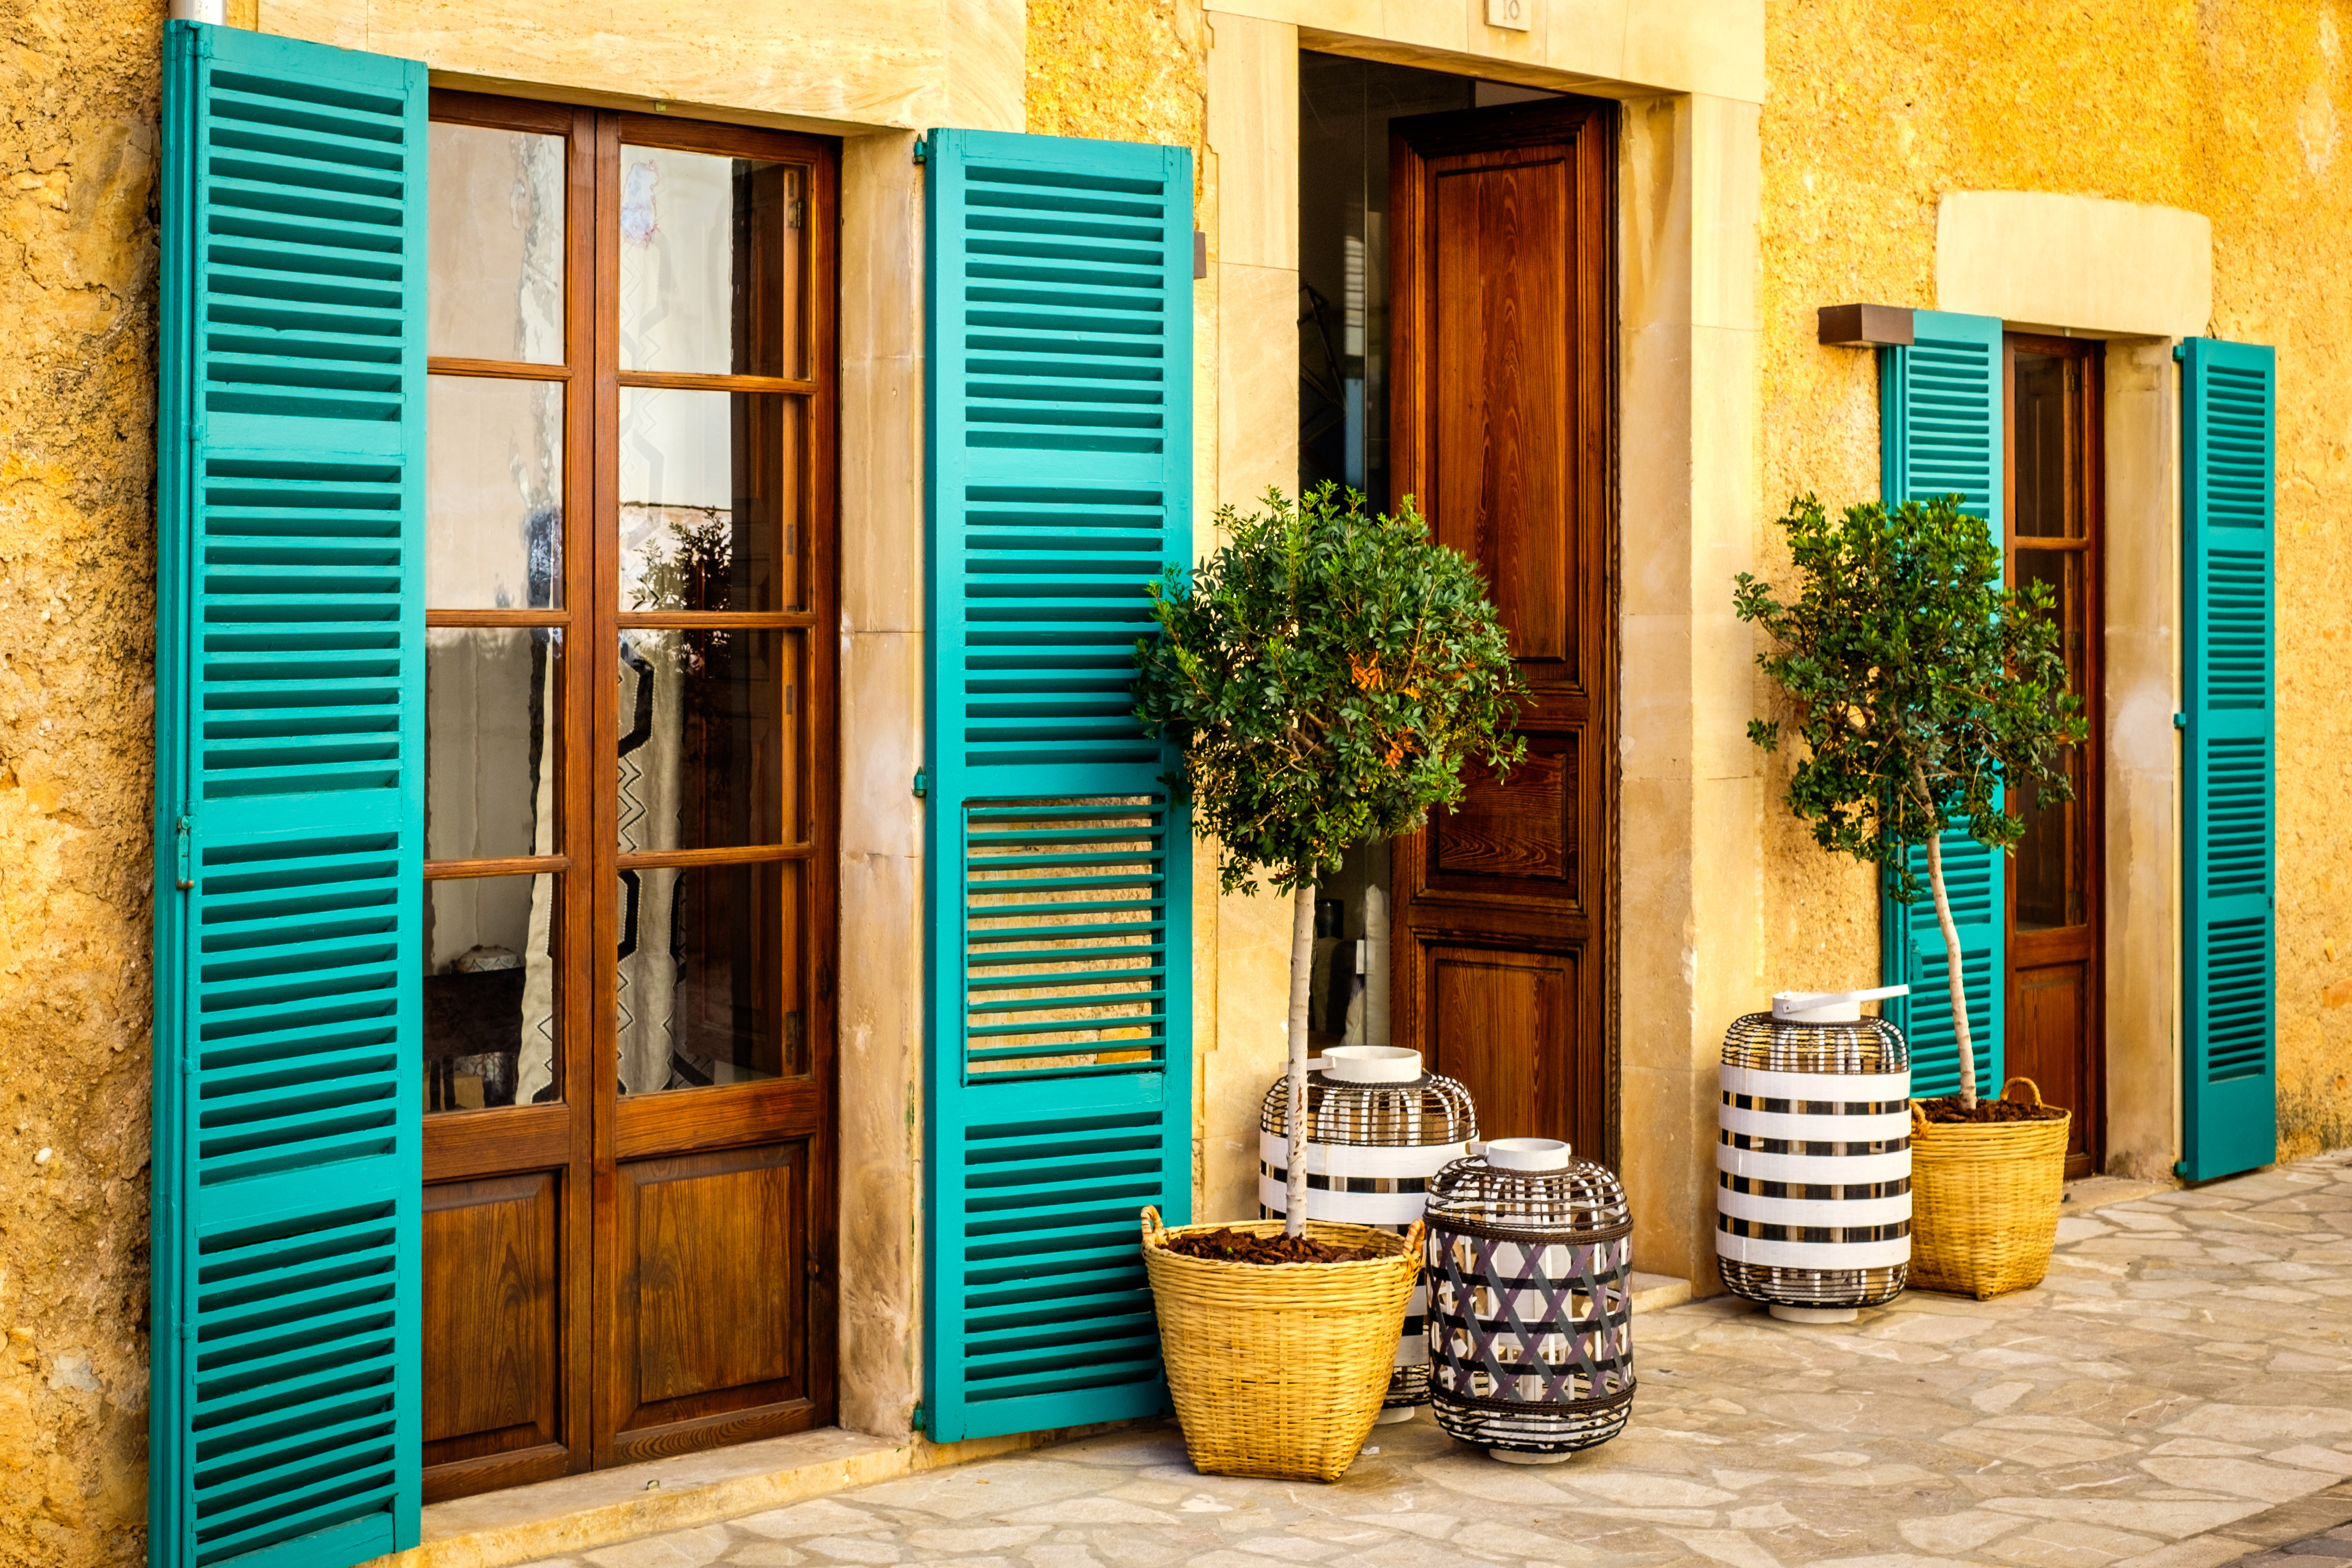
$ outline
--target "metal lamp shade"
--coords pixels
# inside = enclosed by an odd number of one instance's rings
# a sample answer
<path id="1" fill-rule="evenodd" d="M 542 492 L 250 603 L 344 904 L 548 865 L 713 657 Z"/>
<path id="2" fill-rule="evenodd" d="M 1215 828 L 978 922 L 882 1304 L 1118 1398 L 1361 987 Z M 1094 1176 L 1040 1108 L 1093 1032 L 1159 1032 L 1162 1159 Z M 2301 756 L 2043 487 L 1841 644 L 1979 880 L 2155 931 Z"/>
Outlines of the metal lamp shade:
<path id="1" fill-rule="evenodd" d="M 1784 1010 L 1743 1016 L 1727 1031 L 1722 1053 L 1717 1239 L 1719 1272 L 1727 1288 L 1791 1321 L 1842 1321 L 1892 1299 L 1904 1290 L 1910 1257 L 1909 1057 L 1902 1032 L 1885 1019 L 1855 1016 L 1821 1022 L 1792 1018 Z"/>
<path id="2" fill-rule="evenodd" d="M 1379 1226 L 1400 1234 L 1422 1217 L 1430 1178 L 1465 1153 L 1477 1127 L 1467 1089 L 1455 1080 L 1423 1071 L 1419 1053 L 1397 1048 L 1341 1047 L 1327 1053 L 1325 1069 L 1308 1073 L 1307 1091 L 1307 1218 Z M 1412 1294 L 1381 1420 L 1402 1420 L 1428 1401 L 1429 1371 L 1423 1327 L 1426 1291 L 1418 1283 Z M 1287 1079 L 1276 1081 L 1265 1098 L 1261 1116 L 1260 1200 L 1262 1215 L 1286 1217 L 1289 1138 Z"/>
<path id="3" fill-rule="evenodd" d="M 1517 1138 L 1488 1145 L 1486 1154 L 1450 1165 L 1432 1184 L 1427 1212 L 1428 1333 L 1433 1416 L 1447 1432 L 1509 1462 L 1551 1463 L 1615 1437 L 1628 1418 L 1635 1387 L 1631 1343 L 1631 1218 L 1623 1190 L 1614 1175 L 1594 1162 L 1570 1158 L 1566 1145 Z M 1549 1150 L 1555 1168 L 1514 1168 L 1497 1162 L 1544 1162 Z"/>

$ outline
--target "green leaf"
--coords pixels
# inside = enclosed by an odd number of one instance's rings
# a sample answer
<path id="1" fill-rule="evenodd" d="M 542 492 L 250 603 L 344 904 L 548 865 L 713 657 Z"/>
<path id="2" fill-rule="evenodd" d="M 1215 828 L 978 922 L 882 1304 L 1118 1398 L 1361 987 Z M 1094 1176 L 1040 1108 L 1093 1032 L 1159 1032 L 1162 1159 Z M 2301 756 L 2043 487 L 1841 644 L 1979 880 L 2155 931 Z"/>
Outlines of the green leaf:
<path id="1" fill-rule="evenodd" d="M 1171 564 L 1150 592 L 1160 635 L 1138 643 L 1137 717 L 1182 749 L 1182 771 L 1170 782 L 1193 800 L 1196 831 L 1221 842 L 1221 881 L 1227 891 L 1254 891 L 1261 871 L 1285 894 L 1336 870 L 1347 845 L 1416 830 L 1431 810 L 1460 801 L 1463 768 L 1473 760 L 1503 774 L 1526 754 L 1515 726 L 1528 695 L 1482 578 L 1465 556 L 1433 542 L 1409 497 L 1393 517 L 1367 515 L 1363 495 L 1324 485 L 1295 504 L 1270 489 L 1257 513 L 1218 512 L 1230 541 L 1191 571 Z"/>
<path id="2" fill-rule="evenodd" d="M 1777 645 L 1756 661 L 1788 695 L 1803 749 L 1784 800 L 1823 848 L 1887 866 L 1894 896 L 1909 903 L 1923 890 L 1903 850 L 1956 828 L 1993 848 L 2011 849 L 2022 834 L 2022 791 L 2032 787 L 2045 803 L 2072 798 L 2063 749 L 2086 738 L 2079 698 L 2071 694 L 2047 585 L 2003 589 L 2000 552 L 1983 522 L 1959 510 L 1958 497 L 1905 502 L 1891 512 L 1876 502 L 1850 507 L 1834 522 L 1810 494 L 1780 518 L 1798 575 L 1794 598 L 1784 601 L 1771 586 L 1746 572 L 1738 576 L 1732 603 L 1740 619 L 1761 626 Z M 1781 738 L 1779 720 L 1750 722 L 1749 739 L 1769 752 Z"/>

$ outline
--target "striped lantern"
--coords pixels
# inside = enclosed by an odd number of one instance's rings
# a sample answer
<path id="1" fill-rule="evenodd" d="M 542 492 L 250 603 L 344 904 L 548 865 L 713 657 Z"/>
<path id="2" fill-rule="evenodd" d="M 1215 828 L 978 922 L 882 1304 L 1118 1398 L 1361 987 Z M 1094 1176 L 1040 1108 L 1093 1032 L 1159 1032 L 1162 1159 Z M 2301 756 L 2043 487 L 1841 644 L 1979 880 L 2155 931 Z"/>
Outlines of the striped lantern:
<path id="1" fill-rule="evenodd" d="M 1743 1016 L 1727 1031 L 1722 1054 L 1717 1238 L 1719 1273 L 1728 1291 L 1767 1305 L 1773 1316 L 1793 1322 L 1843 1322 L 1901 1293 L 1910 1260 L 1909 1057 L 1902 1031 L 1883 1019 L 1862 1017 L 1861 1002 L 1909 992 L 1899 986 L 1852 993 L 1777 993 L 1771 1013 Z"/>
<path id="2" fill-rule="evenodd" d="M 1432 1414 L 1444 1430 L 1506 1462 L 1556 1463 L 1617 1436 L 1629 1416 L 1635 1386 L 1631 1342 L 1631 1217 L 1623 1189 L 1612 1174 L 1593 1161 L 1574 1159 L 1565 1143 L 1541 1138 L 1510 1138 L 1486 1144 L 1480 1154 L 1450 1166 L 1433 1181 L 1425 1217 Z"/>
<path id="3" fill-rule="evenodd" d="M 1464 1155 L 1476 1133 L 1475 1112 L 1465 1087 L 1454 1079 L 1423 1071 L 1420 1053 L 1400 1048 L 1357 1046 L 1331 1048 L 1307 1081 L 1308 1218 L 1379 1226 L 1400 1234 L 1422 1217 L 1430 1176 Z M 1423 1323 L 1426 1288 L 1417 1283 L 1410 1300 L 1381 1422 L 1406 1420 L 1429 1399 L 1429 1369 Z M 1260 1212 L 1270 1218 L 1285 1217 L 1289 1145 L 1287 1078 L 1276 1081 L 1265 1096 L 1261 1114 Z"/>

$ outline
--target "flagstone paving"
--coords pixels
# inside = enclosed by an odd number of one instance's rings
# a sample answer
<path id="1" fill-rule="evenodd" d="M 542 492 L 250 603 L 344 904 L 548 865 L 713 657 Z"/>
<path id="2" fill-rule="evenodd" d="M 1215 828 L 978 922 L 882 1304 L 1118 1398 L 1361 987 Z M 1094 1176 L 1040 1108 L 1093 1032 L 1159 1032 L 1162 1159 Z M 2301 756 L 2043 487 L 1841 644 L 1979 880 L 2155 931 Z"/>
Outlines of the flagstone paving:
<path id="1" fill-rule="evenodd" d="M 1331 1487 L 1205 1477 L 1192 1470 L 1173 1427 L 1123 1431 L 1030 1454 L 929 1472 L 718 1524 L 642 1538 L 543 1568 L 683 1568 L 910 1563 L 973 1568 L 1267 1568 L 1282 1563 L 1402 1568 L 1479 1563 L 1921 1568 L 1992 1563 L 2040 1568 L 2204 1568 L 2259 1552 L 2261 1563 L 2312 1568 L 2351 1556 L 2352 1427 L 2352 1159 L 2337 1154 L 2193 1191 L 2162 1192 L 2064 1219 L 2050 1279 L 2035 1291 L 1984 1303 L 1915 1291 L 1847 1326 L 1790 1326 L 1723 1298 L 1636 1317 L 1637 1405 L 1624 1435 L 1567 1463 L 1538 1469 L 1502 1465 L 1444 1436 L 1428 1418 L 1377 1429 L 1347 1478 Z"/>

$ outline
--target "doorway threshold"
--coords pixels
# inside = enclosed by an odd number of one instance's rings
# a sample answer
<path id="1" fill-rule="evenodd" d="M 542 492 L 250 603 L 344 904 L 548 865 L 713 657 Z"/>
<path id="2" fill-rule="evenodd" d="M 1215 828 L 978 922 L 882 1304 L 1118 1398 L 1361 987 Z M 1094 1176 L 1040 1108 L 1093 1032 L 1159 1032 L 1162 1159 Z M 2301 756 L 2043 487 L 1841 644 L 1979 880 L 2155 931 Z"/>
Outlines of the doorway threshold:
<path id="1" fill-rule="evenodd" d="M 378 1559 L 362 1568 L 503 1568 L 592 1550 L 656 1532 L 713 1522 L 859 1486 L 1118 1428 L 1134 1423 L 1107 1424 L 938 1445 L 920 1437 L 896 1439 L 826 1428 L 572 1476 L 426 1505 L 422 1511 L 420 1545 Z"/>

